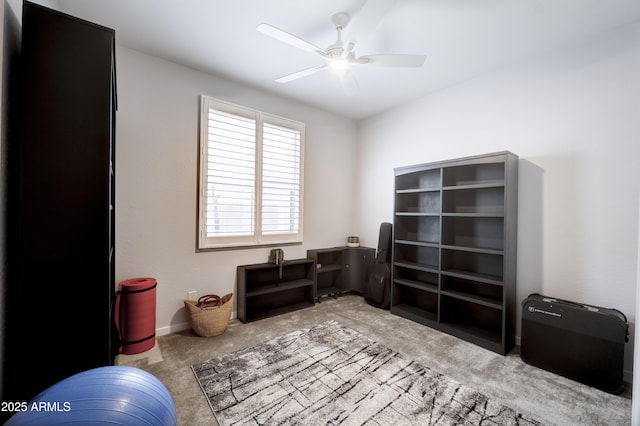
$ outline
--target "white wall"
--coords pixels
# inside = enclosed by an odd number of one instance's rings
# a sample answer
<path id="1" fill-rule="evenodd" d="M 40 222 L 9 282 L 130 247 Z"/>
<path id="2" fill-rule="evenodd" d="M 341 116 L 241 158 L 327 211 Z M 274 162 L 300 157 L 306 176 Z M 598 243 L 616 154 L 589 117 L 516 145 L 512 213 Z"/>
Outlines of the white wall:
<path id="1" fill-rule="evenodd" d="M 269 248 L 196 253 L 196 203 L 199 95 L 204 94 L 306 123 L 304 215 L 304 245 L 284 246 L 285 259 L 305 258 L 307 249 L 344 245 L 348 235 L 352 235 L 355 151 L 356 143 L 356 126 L 353 121 L 237 84 L 122 47 L 117 45 L 117 68 L 118 102 L 116 141 L 116 282 L 137 277 L 153 277 L 158 281 L 156 326 L 160 334 L 187 328 L 183 305 L 187 290 L 196 290 L 198 295 L 235 293 L 236 265 L 267 262 Z"/>
<path id="2" fill-rule="evenodd" d="M 356 214 L 356 232 L 368 239 L 373 238 L 381 221 L 393 221 L 393 167 L 506 150 L 520 155 L 517 298 L 519 302 L 533 292 L 621 310 L 631 322 L 635 321 L 635 294 L 638 241 L 638 195 L 640 188 L 640 134 L 638 127 L 640 106 L 640 25 L 626 27 L 584 45 L 452 87 L 364 121 L 359 124 Z M 627 347 L 625 369 L 631 371 L 634 348 L 631 342 Z M 518 337 L 521 310 L 518 305 Z"/>

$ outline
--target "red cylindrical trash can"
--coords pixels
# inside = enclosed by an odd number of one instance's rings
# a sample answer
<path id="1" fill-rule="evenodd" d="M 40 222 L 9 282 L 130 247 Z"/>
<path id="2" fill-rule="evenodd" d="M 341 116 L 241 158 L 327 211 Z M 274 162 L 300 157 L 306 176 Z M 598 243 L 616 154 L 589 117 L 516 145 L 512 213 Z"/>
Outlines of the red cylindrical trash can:
<path id="1" fill-rule="evenodd" d="M 119 333 L 120 345 L 119 353 L 126 354 L 137 354 L 153 348 L 155 344 L 156 300 L 156 291 L 157 283 L 155 278 L 133 278 L 119 283 L 115 304 L 115 322 Z"/>

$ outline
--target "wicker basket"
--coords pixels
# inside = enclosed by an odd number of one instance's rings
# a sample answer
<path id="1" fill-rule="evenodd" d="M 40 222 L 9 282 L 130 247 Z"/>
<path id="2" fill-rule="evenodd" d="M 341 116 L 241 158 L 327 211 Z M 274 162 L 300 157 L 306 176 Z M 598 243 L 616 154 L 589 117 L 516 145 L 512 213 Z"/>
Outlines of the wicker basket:
<path id="1" fill-rule="evenodd" d="M 233 306 L 233 295 L 231 292 L 220 299 L 222 304 L 218 306 L 208 306 L 204 305 L 199 307 L 197 301 L 189 300 L 184 300 L 184 303 L 190 325 L 194 332 L 200 336 L 207 337 L 220 335 L 226 331 L 230 319 Z"/>

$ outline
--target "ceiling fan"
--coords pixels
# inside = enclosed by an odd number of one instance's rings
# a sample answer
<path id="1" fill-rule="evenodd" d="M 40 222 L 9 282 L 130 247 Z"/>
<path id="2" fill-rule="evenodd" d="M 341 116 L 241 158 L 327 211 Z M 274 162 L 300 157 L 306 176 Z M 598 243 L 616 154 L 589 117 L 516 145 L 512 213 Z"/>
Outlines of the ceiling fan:
<path id="1" fill-rule="evenodd" d="M 275 80 L 279 83 L 287 83 L 311 75 L 320 71 L 333 69 L 337 71 L 346 94 L 350 96 L 356 94 L 359 90 L 359 86 L 350 68 L 354 65 L 365 65 L 387 67 L 421 67 L 426 59 L 426 55 L 406 54 L 376 54 L 357 56 L 354 49 L 357 42 L 362 40 L 371 33 L 393 4 L 393 0 L 368 0 L 355 19 L 350 21 L 349 15 L 345 13 L 336 13 L 331 18 L 337 32 L 337 40 L 325 49 L 319 47 L 288 32 L 266 23 L 262 23 L 256 27 L 258 31 L 297 48 L 318 55 L 326 61 L 322 64 L 286 75 Z M 348 42 L 343 41 L 342 34 L 349 23 Z"/>

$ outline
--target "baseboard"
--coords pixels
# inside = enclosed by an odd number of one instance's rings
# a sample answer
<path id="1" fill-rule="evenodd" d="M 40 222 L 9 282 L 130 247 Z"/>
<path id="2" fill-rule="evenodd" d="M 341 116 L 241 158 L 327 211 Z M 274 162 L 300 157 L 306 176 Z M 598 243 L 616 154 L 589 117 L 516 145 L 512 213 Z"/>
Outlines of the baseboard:
<path id="1" fill-rule="evenodd" d="M 190 326 L 188 322 L 184 322 L 186 323 L 173 324 L 169 326 L 165 327 L 157 328 L 156 331 L 156 336 L 162 336 L 186 330 L 190 328 Z"/>

